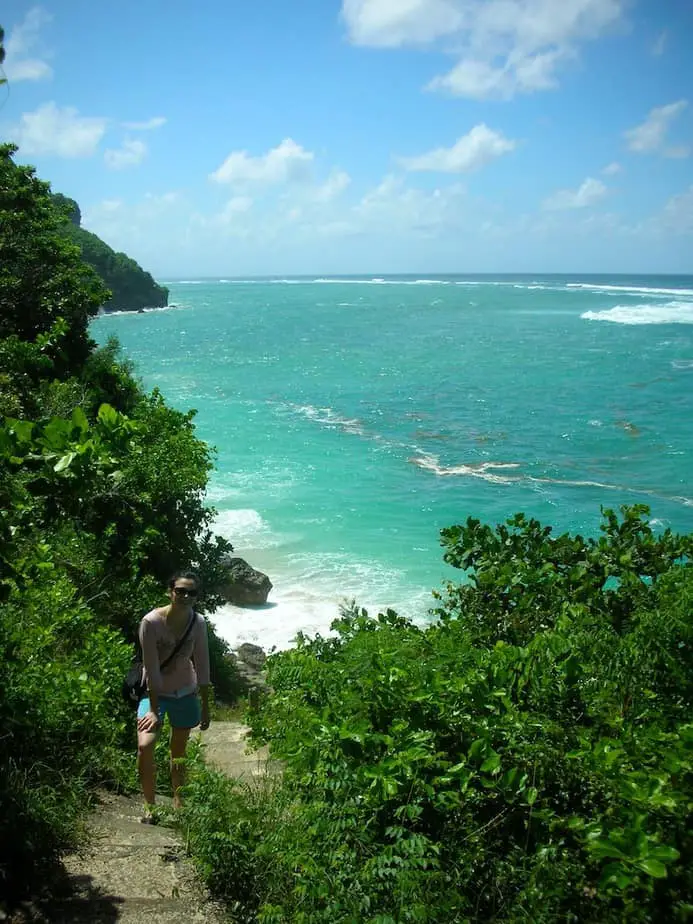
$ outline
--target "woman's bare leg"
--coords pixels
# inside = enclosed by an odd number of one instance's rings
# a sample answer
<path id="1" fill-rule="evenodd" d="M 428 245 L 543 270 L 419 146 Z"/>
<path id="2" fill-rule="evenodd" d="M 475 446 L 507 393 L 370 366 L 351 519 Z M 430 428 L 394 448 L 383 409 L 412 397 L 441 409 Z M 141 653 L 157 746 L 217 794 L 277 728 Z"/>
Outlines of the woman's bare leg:
<path id="1" fill-rule="evenodd" d="M 145 801 L 149 805 L 155 804 L 156 792 L 155 745 L 157 736 L 155 732 L 138 732 L 138 752 L 137 763 L 140 782 Z"/>
<path id="2" fill-rule="evenodd" d="M 172 728 L 170 745 L 171 757 L 171 776 L 173 795 L 173 802 L 174 808 L 180 808 L 182 804 L 180 790 L 185 782 L 185 768 L 182 762 L 191 730 L 190 728 L 176 728 Z"/>

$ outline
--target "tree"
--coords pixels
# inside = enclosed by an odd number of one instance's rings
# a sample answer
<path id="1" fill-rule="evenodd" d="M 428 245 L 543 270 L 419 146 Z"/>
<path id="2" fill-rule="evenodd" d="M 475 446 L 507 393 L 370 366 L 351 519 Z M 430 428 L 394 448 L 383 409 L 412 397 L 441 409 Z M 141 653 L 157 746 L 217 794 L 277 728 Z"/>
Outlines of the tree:
<path id="1" fill-rule="evenodd" d="M 51 351 L 59 366 L 69 370 L 81 366 L 93 346 L 88 331 L 88 321 L 108 299 L 110 294 L 94 271 L 83 262 L 79 247 L 67 239 L 63 230 L 67 215 L 51 200 L 50 185 L 37 179 L 34 168 L 16 165 L 12 157 L 17 147 L 3 144 L 0 148 L 0 337 L 5 338 L 15 335 L 25 341 L 35 342 L 39 336 L 49 333 L 62 318 L 67 324 L 66 333 Z"/>

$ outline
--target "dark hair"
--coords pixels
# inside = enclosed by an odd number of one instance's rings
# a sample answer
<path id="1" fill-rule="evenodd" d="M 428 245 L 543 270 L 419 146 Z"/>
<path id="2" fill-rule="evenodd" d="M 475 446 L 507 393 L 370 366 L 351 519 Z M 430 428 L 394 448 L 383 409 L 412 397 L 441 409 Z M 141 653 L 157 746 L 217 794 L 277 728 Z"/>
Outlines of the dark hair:
<path id="1" fill-rule="evenodd" d="M 173 589 L 177 580 L 182 579 L 193 581 L 197 590 L 199 591 L 201 587 L 201 581 L 199 577 L 195 572 L 187 570 L 183 570 L 179 571 L 176 571 L 171 577 L 168 582 L 169 591 Z"/>

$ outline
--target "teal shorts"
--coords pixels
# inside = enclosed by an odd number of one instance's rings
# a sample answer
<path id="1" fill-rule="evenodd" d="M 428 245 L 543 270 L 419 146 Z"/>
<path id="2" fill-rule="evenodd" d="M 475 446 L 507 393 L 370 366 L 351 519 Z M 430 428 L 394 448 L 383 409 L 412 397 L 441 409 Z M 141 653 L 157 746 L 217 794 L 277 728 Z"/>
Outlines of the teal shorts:
<path id="1" fill-rule="evenodd" d="M 201 708 L 199 696 L 194 693 L 180 698 L 159 696 L 159 715 L 161 722 L 167 714 L 172 728 L 193 728 L 201 723 Z M 138 718 L 143 718 L 151 709 L 150 699 L 146 697 L 140 701 L 137 714 Z"/>

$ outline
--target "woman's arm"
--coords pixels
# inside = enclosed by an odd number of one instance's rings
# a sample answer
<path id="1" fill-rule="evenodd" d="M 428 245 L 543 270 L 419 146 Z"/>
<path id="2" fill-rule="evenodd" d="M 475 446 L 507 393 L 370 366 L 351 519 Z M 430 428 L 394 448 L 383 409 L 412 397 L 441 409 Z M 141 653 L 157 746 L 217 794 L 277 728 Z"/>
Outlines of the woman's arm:
<path id="1" fill-rule="evenodd" d="M 206 730 L 210 723 L 209 716 L 210 662 L 207 623 L 203 616 L 198 614 L 194 634 L 193 658 L 201 700 L 202 712 L 201 729 Z"/>
<path id="2" fill-rule="evenodd" d="M 150 702 L 150 711 L 158 716 L 159 694 L 162 683 L 156 639 L 156 630 L 149 620 L 143 619 L 140 624 L 139 635 L 147 679 L 148 695 Z"/>

